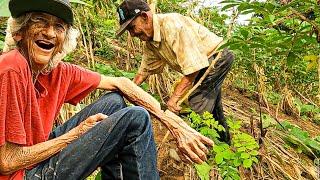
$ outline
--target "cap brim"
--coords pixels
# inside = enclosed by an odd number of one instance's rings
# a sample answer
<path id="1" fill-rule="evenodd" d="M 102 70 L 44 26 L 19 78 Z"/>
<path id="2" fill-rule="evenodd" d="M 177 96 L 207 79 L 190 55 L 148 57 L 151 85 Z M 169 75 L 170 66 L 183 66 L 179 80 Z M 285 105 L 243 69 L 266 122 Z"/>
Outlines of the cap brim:
<path id="1" fill-rule="evenodd" d="M 29 1 L 23 0 L 10 0 L 9 3 L 9 7 L 11 14 L 12 17 L 16 18 L 28 12 L 43 12 L 48 13 L 62 19 L 63 20 L 67 23 L 69 24 L 73 24 L 73 14 L 70 5 L 63 1 L 55 0 L 27 0 Z"/>
<path id="2" fill-rule="evenodd" d="M 136 17 L 135 15 L 134 17 L 130 19 L 121 25 L 120 29 L 118 31 L 117 29 L 116 36 L 117 38 L 121 36 L 125 31 L 127 27 Z"/>

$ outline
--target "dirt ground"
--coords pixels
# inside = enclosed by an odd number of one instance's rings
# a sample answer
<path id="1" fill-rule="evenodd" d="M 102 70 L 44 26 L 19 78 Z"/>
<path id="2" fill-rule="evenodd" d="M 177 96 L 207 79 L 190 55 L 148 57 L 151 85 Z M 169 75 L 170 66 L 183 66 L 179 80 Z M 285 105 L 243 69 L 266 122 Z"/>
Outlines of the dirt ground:
<path id="1" fill-rule="evenodd" d="M 193 167 L 182 162 L 175 160 L 175 155 L 174 150 L 176 149 L 175 142 L 170 134 L 164 126 L 156 120 L 154 118 L 153 123 L 153 127 L 155 135 L 155 139 L 157 143 L 158 153 L 158 168 L 160 172 L 161 179 L 166 180 L 184 180 L 182 179 L 190 180 L 194 180 L 199 179 Z M 250 127 L 253 121 L 254 129 L 258 129 L 259 116 L 257 114 L 259 111 L 259 106 L 254 95 L 247 92 L 243 92 L 236 89 L 230 88 L 225 88 L 223 92 L 223 96 L 224 110 L 226 115 L 232 116 L 242 121 L 244 130 L 250 132 Z M 276 113 L 276 107 L 270 107 L 269 111 L 263 108 L 262 107 L 262 112 L 269 114 L 273 117 L 276 116 L 279 121 L 283 121 L 286 120 L 293 124 L 300 126 L 303 130 L 307 130 L 311 136 L 320 135 L 318 128 L 320 127 L 309 121 L 306 121 L 292 117 L 286 115 L 280 112 Z"/>

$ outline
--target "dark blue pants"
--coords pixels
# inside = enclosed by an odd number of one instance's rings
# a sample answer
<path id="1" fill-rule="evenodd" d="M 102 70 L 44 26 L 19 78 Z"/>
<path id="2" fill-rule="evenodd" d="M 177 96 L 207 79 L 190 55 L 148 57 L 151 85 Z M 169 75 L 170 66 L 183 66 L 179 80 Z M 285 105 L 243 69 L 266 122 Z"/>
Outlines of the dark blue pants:
<path id="1" fill-rule="evenodd" d="M 159 175 L 157 170 L 156 155 L 156 150 L 149 113 L 144 109 L 136 106 L 132 107 L 127 107 L 122 97 L 116 93 L 108 93 L 95 102 L 85 108 L 65 123 L 57 128 L 51 133 L 50 138 L 58 137 L 75 127 L 88 117 L 95 114 L 100 113 L 108 115 L 108 117 L 100 122 L 79 138 L 70 144 L 60 152 L 53 156 L 49 159 L 39 164 L 34 168 L 26 172 L 25 179 L 46 179 L 73 180 L 84 179 L 92 173 L 97 167 L 101 167 L 102 179 L 125 179 L 132 180 L 136 179 L 155 180 L 159 179 Z"/>

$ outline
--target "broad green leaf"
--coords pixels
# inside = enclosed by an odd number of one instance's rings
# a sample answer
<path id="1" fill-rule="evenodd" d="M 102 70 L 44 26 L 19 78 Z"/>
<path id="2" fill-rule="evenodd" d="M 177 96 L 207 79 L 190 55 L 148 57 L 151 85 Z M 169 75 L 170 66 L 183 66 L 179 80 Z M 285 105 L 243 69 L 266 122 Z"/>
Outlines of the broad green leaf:
<path id="1" fill-rule="evenodd" d="M 258 163 L 258 159 L 256 157 L 252 157 L 252 161 L 256 163 Z"/>
<path id="2" fill-rule="evenodd" d="M 307 143 L 308 146 L 319 153 L 320 153 L 320 143 L 314 140 L 308 140 Z"/>
<path id="3" fill-rule="evenodd" d="M 217 129 L 220 133 L 221 131 L 224 132 L 226 131 L 224 127 L 222 125 L 218 125 Z"/>
<path id="4" fill-rule="evenodd" d="M 241 147 L 236 150 L 239 152 L 243 152 L 247 149 L 245 147 Z"/>
<path id="5" fill-rule="evenodd" d="M 256 150 L 252 150 L 251 152 L 250 150 L 250 154 L 253 156 L 256 156 L 260 153 Z"/>
<path id="6" fill-rule="evenodd" d="M 241 165 L 241 160 L 237 158 L 233 160 L 233 164 L 236 168 L 237 167 Z"/>
<path id="7" fill-rule="evenodd" d="M 236 3 L 238 1 L 236 0 L 224 0 L 220 2 L 220 4 L 227 3 Z"/>
<path id="8" fill-rule="evenodd" d="M 252 160 L 251 159 L 247 159 L 243 161 L 243 166 L 246 168 L 250 168 L 252 165 Z"/>
<path id="9" fill-rule="evenodd" d="M 224 147 L 219 145 L 215 145 L 213 148 L 213 151 L 217 153 L 219 153 L 223 151 L 224 151 L 225 148 Z"/>
<path id="10" fill-rule="evenodd" d="M 275 8 L 275 6 L 273 4 L 269 3 L 265 3 L 265 7 L 268 11 L 269 13 L 273 13 L 273 12 Z"/>
<path id="11" fill-rule="evenodd" d="M 215 157 L 215 161 L 217 164 L 221 164 L 223 161 L 223 153 L 217 153 Z"/>
<path id="12" fill-rule="evenodd" d="M 223 154 L 223 158 L 226 159 L 231 159 L 234 154 L 230 149 L 228 149 L 224 151 Z"/>
<path id="13" fill-rule="evenodd" d="M 210 172 L 212 168 L 212 167 L 205 162 L 199 165 L 197 164 L 195 164 L 195 167 L 197 171 L 197 173 L 201 180 L 209 180 L 210 178 Z"/>
<path id="14" fill-rule="evenodd" d="M 215 138 L 216 138 L 220 137 L 216 130 L 214 129 L 212 129 L 208 127 L 202 127 L 201 129 L 200 127 L 200 132 L 201 134 L 206 136 L 212 139 Z"/>
<path id="15" fill-rule="evenodd" d="M 246 14 L 254 13 L 255 11 L 256 10 L 249 9 L 247 10 L 245 10 L 240 13 L 245 15 Z"/>
<path id="16" fill-rule="evenodd" d="M 241 3 L 238 7 L 238 11 L 241 12 L 245 10 L 252 8 L 251 7 L 249 4 L 245 3 Z"/>
<path id="17" fill-rule="evenodd" d="M 248 159 L 250 156 L 250 154 L 249 154 L 245 152 L 240 154 L 242 155 L 240 157 L 243 159 Z"/>

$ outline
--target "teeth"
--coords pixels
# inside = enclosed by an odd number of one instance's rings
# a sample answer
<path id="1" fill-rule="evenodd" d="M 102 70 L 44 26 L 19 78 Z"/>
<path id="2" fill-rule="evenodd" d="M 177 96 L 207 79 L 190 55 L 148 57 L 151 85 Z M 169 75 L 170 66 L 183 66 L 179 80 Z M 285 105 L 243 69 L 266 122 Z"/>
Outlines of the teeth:
<path id="1" fill-rule="evenodd" d="M 43 41 L 39 41 L 39 43 L 45 44 L 49 45 L 47 44 L 51 44 L 50 43 Z"/>
<path id="2" fill-rule="evenodd" d="M 37 42 L 48 45 L 51 44 L 53 43 L 51 43 L 46 41 L 40 40 Z"/>
<path id="3" fill-rule="evenodd" d="M 51 43 L 43 40 L 40 40 L 36 41 L 37 46 L 43 49 L 48 50 L 52 49 L 54 46 L 55 45 Z"/>

